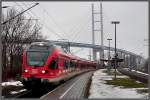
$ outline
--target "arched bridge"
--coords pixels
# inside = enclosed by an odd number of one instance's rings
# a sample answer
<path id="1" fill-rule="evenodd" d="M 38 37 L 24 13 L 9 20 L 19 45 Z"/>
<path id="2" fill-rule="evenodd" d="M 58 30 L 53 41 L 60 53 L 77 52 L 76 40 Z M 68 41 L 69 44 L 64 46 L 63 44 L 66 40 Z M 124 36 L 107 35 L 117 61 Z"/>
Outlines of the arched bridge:
<path id="1" fill-rule="evenodd" d="M 24 41 L 23 42 L 23 43 L 28 44 L 30 44 L 32 42 L 42 42 L 40 41 L 46 42 L 50 42 L 54 43 L 58 45 L 64 46 L 68 47 L 66 46 L 77 47 L 92 48 L 98 50 L 96 51 L 103 49 L 104 50 L 108 50 L 109 48 L 108 46 L 95 45 L 91 44 L 84 43 L 70 42 L 62 41 L 48 40 L 38 39 L 38 40 Z M 126 50 L 118 49 L 117 47 L 117 52 L 123 53 L 127 55 L 130 55 L 142 58 L 143 60 L 144 58 L 139 55 L 136 54 Z M 110 47 L 110 52 L 111 51 L 114 51 L 116 49 L 112 47 Z"/>
<path id="2" fill-rule="evenodd" d="M 35 40 L 21 40 L 21 43 L 28 44 L 30 44 L 32 42 L 42 42 L 40 41 L 47 42 L 51 42 L 57 45 L 63 46 L 66 47 L 76 47 L 89 48 L 93 48 L 93 60 L 97 60 L 97 53 L 98 51 L 100 55 L 100 59 L 102 59 L 104 56 L 104 54 L 102 58 L 101 52 L 102 54 L 105 51 L 109 50 L 109 47 L 107 46 L 96 45 L 83 43 L 70 42 L 62 41 L 48 40 L 39 39 Z M 118 58 L 120 58 L 124 59 L 123 65 L 127 67 L 137 68 L 137 66 L 143 63 L 143 61 L 144 63 L 146 59 L 143 58 L 143 57 L 132 52 L 120 49 L 117 48 L 116 51 L 117 49 Z M 114 51 L 115 49 L 116 48 L 110 47 L 110 51 Z M 20 41 L 13 41 L 16 43 L 20 43 Z"/>

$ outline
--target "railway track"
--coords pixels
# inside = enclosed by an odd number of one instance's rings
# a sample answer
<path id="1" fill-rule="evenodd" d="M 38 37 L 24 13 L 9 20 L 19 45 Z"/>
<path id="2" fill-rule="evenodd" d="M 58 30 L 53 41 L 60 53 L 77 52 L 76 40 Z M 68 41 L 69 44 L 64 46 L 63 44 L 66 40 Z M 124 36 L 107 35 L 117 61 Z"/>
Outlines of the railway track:
<path id="1" fill-rule="evenodd" d="M 72 78 L 67 81 L 56 86 L 52 85 L 38 88 L 39 89 L 34 89 L 26 91 L 23 93 L 12 98 L 36 98 L 45 99 L 56 98 L 60 99 L 65 98 L 83 98 L 84 96 L 84 94 L 86 87 L 85 87 L 87 82 L 86 82 L 92 74 L 92 72 L 88 72 L 80 75 L 75 76 L 77 77 Z"/>
<path id="2" fill-rule="evenodd" d="M 32 90 L 27 90 L 29 91 L 26 91 L 13 97 L 14 98 L 18 98 L 30 93 L 31 93 Z"/>
<path id="3" fill-rule="evenodd" d="M 72 78 L 65 82 L 63 82 L 57 85 L 49 85 L 51 84 L 47 85 L 49 84 L 45 85 L 41 85 L 40 87 L 32 89 L 28 89 L 30 90 L 26 89 L 28 90 L 14 95 L 12 95 L 8 97 L 5 98 L 38 98 L 45 97 L 47 93 L 50 94 L 48 93 L 52 93 L 57 90 L 62 90 L 62 86 L 63 88 L 65 85 L 66 89 L 68 86 L 67 85 L 75 84 L 70 87 L 74 88 L 73 87 L 79 80 L 80 79 L 81 81 L 80 77 L 87 73 L 90 73 L 88 71 L 86 72 L 84 72 L 76 75 L 72 77 Z M 63 95 L 65 95 L 67 92 L 64 94 L 63 93 L 62 96 L 63 98 Z M 68 90 L 69 91 L 71 88 Z"/>
<path id="4" fill-rule="evenodd" d="M 59 86 L 53 90 L 44 95 L 39 98 L 42 99 L 47 99 L 54 98 L 58 99 L 67 98 L 75 98 L 73 99 L 77 98 L 75 99 L 79 98 L 77 99 L 81 98 L 85 98 L 85 94 L 87 90 L 87 84 L 89 80 L 92 75 L 93 71 L 92 71 L 85 73 L 76 77 L 71 79 L 63 84 Z"/>
<path id="5" fill-rule="evenodd" d="M 40 97 L 48 92 L 52 91 L 53 90 L 59 86 L 57 85 L 51 85 L 53 86 L 49 86 L 41 87 L 37 88 L 26 91 L 26 92 L 14 97 L 15 98 L 40 98 Z"/>
<path id="6" fill-rule="evenodd" d="M 58 86 L 62 84 L 62 83 L 58 85 L 47 85 L 49 84 L 45 85 L 41 85 L 40 87 L 35 87 L 31 89 L 25 89 L 27 90 L 16 94 L 8 95 L 2 98 L 40 98 L 40 97 L 48 92 L 52 91 L 53 90 L 58 87 Z"/>
<path id="7" fill-rule="evenodd" d="M 32 91 L 27 89 L 25 89 L 27 90 L 16 94 L 12 94 L 2 97 L 5 98 L 17 98 L 30 92 Z"/>
<path id="8" fill-rule="evenodd" d="M 133 70 L 129 71 L 130 70 L 123 68 L 118 69 L 119 73 L 120 71 L 121 73 L 131 77 L 132 78 L 140 81 L 147 84 L 148 82 L 148 74 L 144 73 L 141 72 L 141 73 L 134 71 L 136 70 L 132 71 Z"/>

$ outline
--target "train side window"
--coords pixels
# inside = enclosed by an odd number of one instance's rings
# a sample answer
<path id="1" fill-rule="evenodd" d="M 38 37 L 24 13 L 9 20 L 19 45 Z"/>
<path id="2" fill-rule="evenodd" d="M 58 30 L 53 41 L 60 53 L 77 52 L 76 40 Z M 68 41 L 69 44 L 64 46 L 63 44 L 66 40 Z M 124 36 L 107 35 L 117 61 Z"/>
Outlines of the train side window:
<path id="1" fill-rule="evenodd" d="M 68 62 L 68 68 L 70 68 L 70 61 L 68 60 L 67 64 Z"/>
<path id="2" fill-rule="evenodd" d="M 68 59 L 68 68 L 72 67 L 71 66 L 71 63 Z"/>
<path id="3" fill-rule="evenodd" d="M 68 69 L 71 65 L 70 66 L 70 61 L 69 60 L 65 60 L 64 63 L 64 69 Z"/>
<path id="4" fill-rule="evenodd" d="M 67 69 L 68 67 L 67 60 L 65 60 L 64 63 L 64 69 Z"/>
<path id="5" fill-rule="evenodd" d="M 70 67 L 73 68 L 74 66 L 74 64 L 71 60 L 70 65 Z"/>
<path id="6" fill-rule="evenodd" d="M 48 68 L 49 66 L 49 69 L 57 69 L 58 67 L 58 63 L 54 60 L 49 64 Z"/>

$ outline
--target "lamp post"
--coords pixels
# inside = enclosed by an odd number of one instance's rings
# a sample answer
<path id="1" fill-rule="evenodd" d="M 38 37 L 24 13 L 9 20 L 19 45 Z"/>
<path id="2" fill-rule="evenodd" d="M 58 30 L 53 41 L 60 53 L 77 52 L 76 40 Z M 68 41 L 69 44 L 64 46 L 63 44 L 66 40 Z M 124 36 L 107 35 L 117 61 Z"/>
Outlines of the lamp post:
<path id="1" fill-rule="evenodd" d="M 110 23 L 115 24 L 115 80 L 116 78 L 116 71 L 117 63 L 117 59 L 116 46 L 116 24 L 119 24 L 121 22 L 117 21 L 113 21 Z"/>
<path id="2" fill-rule="evenodd" d="M 108 61 L 108 71 L 110 71 L 110 40 L 113 40 L 108 38 L 107 40 L 109 41 L 109 48 Z"/>

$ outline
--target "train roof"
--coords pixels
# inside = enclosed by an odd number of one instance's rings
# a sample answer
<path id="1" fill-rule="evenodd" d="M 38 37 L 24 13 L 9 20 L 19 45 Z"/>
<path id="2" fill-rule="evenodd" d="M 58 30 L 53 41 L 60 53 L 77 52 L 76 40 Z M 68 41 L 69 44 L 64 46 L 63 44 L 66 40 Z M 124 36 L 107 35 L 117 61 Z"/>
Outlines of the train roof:
<path id="1" fill-rule="evenodd" d="M 55 44 L 51 42 L 33 42 L 32 41 L 31 46 L 34 45 L 45 46 L 43 45 L 48 46 L 52 46 L 53 45 L 54 47 Z"/>
<path id="2" fill-rule="evenodd" d="M 94 61 L 89 60 L 82 58 L 81 58 L 77 56 L 76 56 L 73 54 L 67 51 L 64 51 L 64 50 L 60 48 L 60 46 L 53 44 L 55 43 L 49 42 L 32 42 L 29 48 L 30 49 L 36 49 L 37 48 L 42 50 L 48 50 L 50 46 L 50 48 L 56 48 L 60 50 L 60 54 L 61 54 L 70 58 L 73 60 L 74 59 L 82 62 L 93 63 L 97 63 Z M 47 49 L 46 48 L 47 46 Z"/>
<path id="3" fill-rule="evenodd" d="M 66 50 L 65 51 L 62 47 L 51 42 L 32 42 L 29 47 L 30 50 L 34 49 L 35 51 L 35 49 L 44 50 L 55 49 L 56 48 L 57 49 L 65 55 L 72 56 L 72 54 Z"/>

